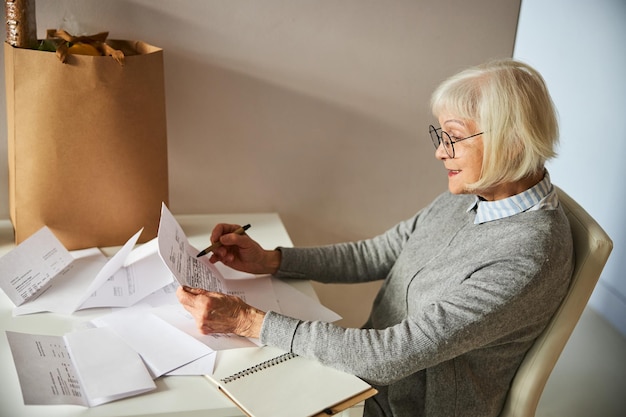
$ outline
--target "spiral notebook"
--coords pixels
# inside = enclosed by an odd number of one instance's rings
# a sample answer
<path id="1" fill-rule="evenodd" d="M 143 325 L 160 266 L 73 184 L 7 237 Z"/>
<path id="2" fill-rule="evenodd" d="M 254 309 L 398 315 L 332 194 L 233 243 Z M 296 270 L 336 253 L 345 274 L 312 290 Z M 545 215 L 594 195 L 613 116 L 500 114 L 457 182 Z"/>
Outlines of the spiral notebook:
<path id="1" fill-rule="evenodd" d="M 308 359 L 270 347 L 266 346 L 262 348 L 243 348 L 219 352 L 215 372 L 206 377 L 211 381 L 249 417 L 294 417 L 327 416 L 335 414 L 376 394 L 376 390 L 360 378 L 322 365 L 316 361 Z"/>

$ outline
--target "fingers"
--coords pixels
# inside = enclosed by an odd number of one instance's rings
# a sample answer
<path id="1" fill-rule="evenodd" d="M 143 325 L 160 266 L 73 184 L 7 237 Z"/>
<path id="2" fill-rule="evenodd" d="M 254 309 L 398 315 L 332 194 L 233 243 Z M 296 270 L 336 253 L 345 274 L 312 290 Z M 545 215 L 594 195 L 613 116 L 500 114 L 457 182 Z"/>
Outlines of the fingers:
<path id="1" fill-rule="evenodd" d="M 197 295 L 207 292 L 206 290 L 200 288 L 185 286 L 181 286 L 183 287 L 180 287 L 183 291 L 190 294 Z"/>
<path id="2" fill-rule="evenodd" d="M 220 239 L 221 243 L 227 246 L 241 246 L 239 247 L 249 246 L 250 239 L 248 235 L 244 232 L 243 233 L 239 232 L 240 233 L 227 233 L 223 235 Z"/>
<path id="3" fill-rule="evenodd" d="M 179 301 L 183 306 L 190 305 L 193 301 L 190 293 L 189 293 L 184 289 L 187 287 L 178 287 L 176 291 L 176 295 Z"/>
<path id="4" fill-rule="evenodd" d="M 211 241 L 215 243 L 218 242 L 223 246 L 213 248 L 212 252 L 209 258 L 210 263 L 221 262 L 228 265 L 236 261 L 240 253 L 240 250 L 252 246 L 252 240 L 244 233 L 239 235 L 241 227 L 234 224 L 228 224 L 220 223 L 212 230 Z"/>
<path id="5" fill-rule="evenodd" d="M 235 256 L 229 250 L 228 246 L 222 246 L 215 248 L 212 252 L 210 259 L 209 257 L 210 262 L 214 263 L 220 261 L 225 263 L 233 261 Z"/>
<path id="6" fill-rule="evenodd" d="M 179 301 L 183 306 L 193 306 L 195 301 L 195 296 L 201 294 L 206 291 L 198 288 L 193 288 L 185 286 L 181 286 L 176 289 L 176 294 Z"/>
<path id="7" fill-rule="evenodd" d="M 241 227 L 238 225 L 221 223 L 216 225 L 212 231 L 211 236 L 211 242 L 217 242 L 219 241 L 225 244 L 229 243 L 222 240 L 222 237 L 226 235 L 230 235 Z"/>

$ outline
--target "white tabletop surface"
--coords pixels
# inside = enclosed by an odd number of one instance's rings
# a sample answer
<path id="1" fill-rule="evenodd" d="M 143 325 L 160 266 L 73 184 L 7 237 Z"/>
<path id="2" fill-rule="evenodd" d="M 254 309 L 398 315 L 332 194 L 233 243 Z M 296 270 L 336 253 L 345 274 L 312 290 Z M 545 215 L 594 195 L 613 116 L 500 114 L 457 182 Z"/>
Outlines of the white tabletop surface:
<path id="1" fill-rule="evenodd" d="M 62 335 L 72 330 L 78 325 L 110 311 L 109 309 L 82 310 L 70 316 L 49 313 L 45 313 L 13 317 L 12 312 L 14 305 L 4 293 L 0 291 L 0 370 L 0 417 L 39 417 L 108 416 L 213 417 L 242 416 L 241 412 L 202 376 L 175 376 L 161 377 L 156 380 L 157 389 L 149 393 L 90 408 L 70 405 L 32 406 L 24 406 L 15 366 L 4 331 L 8 330 L 28 333 L 41 334 Z M 267 248 L 273 248 L 277 246 L 292 246 L 292 243 L 278 215 L 273 213 L 244 214 L 180 215 L 176 217 L 187 235 L 191 244 L 198 248 L 208 247 L 210 233 L 214 225 L 219 222 L 242 224 L 251 223 L 252 227 L 247 233 Z M 14 247 L 12 226 L 9 220 L 0 220 L 0 257 Z M 309 283 L 300 281 L 290 283 L 309 295 L 315 295 Z M 103 251 L 113 253 L 118 248 L 110 248 Z M 218 355 L 227 354 L 219 351 Z"/>

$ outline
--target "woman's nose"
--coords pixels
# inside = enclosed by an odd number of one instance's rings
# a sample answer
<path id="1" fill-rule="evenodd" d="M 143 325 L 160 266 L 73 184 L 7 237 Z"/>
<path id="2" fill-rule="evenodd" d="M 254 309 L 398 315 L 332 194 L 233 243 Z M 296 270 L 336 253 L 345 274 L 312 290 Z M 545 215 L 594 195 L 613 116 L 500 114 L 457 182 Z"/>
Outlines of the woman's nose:
<path id="1" fill-rule="evenodd" d="M 436 149 L 435 153 L 435 157 L 439 160 L 444 160 L 450 158 L 445 149 L 442 143 L 440 142 L 438 147 Z"/>

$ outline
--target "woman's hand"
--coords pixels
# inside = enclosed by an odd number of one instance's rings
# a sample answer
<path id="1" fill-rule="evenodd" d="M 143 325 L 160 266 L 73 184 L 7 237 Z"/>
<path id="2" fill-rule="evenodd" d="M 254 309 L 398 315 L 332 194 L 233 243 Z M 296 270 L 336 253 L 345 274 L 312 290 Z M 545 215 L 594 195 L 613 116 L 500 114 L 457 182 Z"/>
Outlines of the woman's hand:
<path id="1" fill-rule="evenodd" d="M 219 261 L 234 269 L 246 272 L 258 274 L 273 274 L 277 271 L 280 264 L 280 251 L 276 250 L 265 250 L 255 241 L 245 234 L 240 235 L 233 232 L 241 226 L 230 224 L 218 224 L 213 230 L 211 236 L 211 242 L 219 242 L 223 245 L 214 249 L 209 259 L 212 264 Z"/>
<path id="2" fill-rule="evenodd" d="M 239 297 L 227 295 L 221 293 L 211 292 L 196 288 L 179 287 L 176 294 L 181 304 L 195 319 L 199 330 L 202 334 L 219 333 L 231 333 L 246 337 L 259 338 L 265 313 L 247 304 Z"/>

